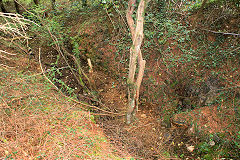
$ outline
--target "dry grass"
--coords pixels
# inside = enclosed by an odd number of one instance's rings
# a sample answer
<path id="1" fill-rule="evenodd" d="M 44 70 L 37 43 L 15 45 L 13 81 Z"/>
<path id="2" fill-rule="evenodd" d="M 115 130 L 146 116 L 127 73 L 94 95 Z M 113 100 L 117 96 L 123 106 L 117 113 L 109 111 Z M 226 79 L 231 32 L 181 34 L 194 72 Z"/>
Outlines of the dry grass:
<path id="1" fill-rule="evenodd" d="M 58 158 L 71 159 L 119 159 L 116 152 L 114 153 L 112 148 L 102 132 L 95 124 L 92 116 L 87 112 L 81 111 L 81 106 L 72 102 L 55 91 L 51 87 L 42 76 L 28 76 L 12 71 L 0 70 L 0 113 L 1 117 L 0 124 L 0 157 L 3 158 L 26 159 L 54 159 Z"/>

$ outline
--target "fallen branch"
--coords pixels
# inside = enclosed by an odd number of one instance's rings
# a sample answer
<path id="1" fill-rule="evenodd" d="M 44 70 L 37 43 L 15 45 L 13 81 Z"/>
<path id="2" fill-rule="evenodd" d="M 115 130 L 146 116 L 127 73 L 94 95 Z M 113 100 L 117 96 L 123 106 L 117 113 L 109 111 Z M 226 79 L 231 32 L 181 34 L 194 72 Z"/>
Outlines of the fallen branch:
<path id="1" fill-rule="evenodd" d="M 217 34 L 229 35 L 238 36 L 240 37 L 240 34 L 232 33 L 222 32 L 218 32 L 206 29 L 200 29 L 206 31 Z"/>
<path id="2" fill-rule="evenodd" d="M 12 67 L 2 64 L 0 64 L 0 66 L 4 67 L 6 69 L 10 68 L 14 68 L 16 67 Z"/>
<path id="3" fill-rule="evenodd" d="M 5 53 L 9 55 L 15 55 L 17 54 L 10 53 L 6 51 L 2 50 L 0 50 L 0 52 Z"/>

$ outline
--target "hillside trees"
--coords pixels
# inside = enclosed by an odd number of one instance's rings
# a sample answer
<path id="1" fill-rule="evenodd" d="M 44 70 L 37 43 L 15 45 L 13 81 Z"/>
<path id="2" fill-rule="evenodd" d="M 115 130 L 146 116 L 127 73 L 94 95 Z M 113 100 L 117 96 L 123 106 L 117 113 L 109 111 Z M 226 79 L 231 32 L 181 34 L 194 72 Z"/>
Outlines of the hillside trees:
<path id="1" fill-rule="evenodd" d="M 136 22 L 134 22 L 134 20 L 132 16 L 134 12 L 135 7 L 133 6 L 136 4 L 136 0 L 129 0 L 128 7 L 126 15 L 127 20 L 130 30 L 133 43 L 130 49 L 129 74 L 128 72 L 128 101 L 129 101 L 126 118 L 126 121 L 128 124 L 131 123 L 131 119 L 133 118 L 135 114 L 138 109 L 138 103 L 139 93 L 140 87 L 144 73 L 144 70 L 146 62 L 142 57 L 141 49 L 140 49 L 143 39 L 144 35 L 143 32 L 144 12 L 146 6 L 148 1 L 144 0 L 141 0 L 138 6 L 137 13 Z M 138 74 L 136 80 L 135 77 L 137 66 L 138 63 Z"/>

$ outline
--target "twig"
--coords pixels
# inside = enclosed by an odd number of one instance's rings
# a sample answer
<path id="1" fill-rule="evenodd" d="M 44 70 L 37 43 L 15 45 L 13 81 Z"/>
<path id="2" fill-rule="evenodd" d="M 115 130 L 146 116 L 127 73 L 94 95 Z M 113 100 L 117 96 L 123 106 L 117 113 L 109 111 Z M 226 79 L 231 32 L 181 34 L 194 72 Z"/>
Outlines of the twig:
<path id="1" fill-rule="evenodd" d="M 122 113 L 116 113 L 104 110 L 98 107 L 90 105 L 84 103 L 74 99 L 63 94 L 63 97 L 64 95 L 67 99 L 68 98 L 73 101 L 79 104 L 86 106 L 90 108 L 92 108 L 102 111 L 111 115 L 116 115 L 121 116 L 124 114 Z M 94 113 L 92 114 L 99 115 L 106 115 L 108 114 Z"/>
<path id="2" fill-rule="evenodd" d="M 0 54 L 0 58 L 4 58 L 5 59 L 10 60 L 12 59 L 5 56 L 1 55 Z"/>
<path id="3" fill-rule="evenodd" d="M 90 85 L 90 80 L 83 70 L 78 61 L 76 57 L 72 54 L 71 54 L 68 52 L 67 51 L 64 47 L 62 47 L 63 51 L 67 53 L 67 55 L 71 56 L 74 60 L 77 65 L 78 69 L 81 71 L 81 75 L 82 73 L 83 75 L 87 80 L 89 83 Z M 84 87 L 88 92 L 89 93 L 91 92 L 89 90 L 85 85 L 84 83 L 82 87 Z M 78 72 L 79 76 L 81 76 L 80 73 L 79 73 Z M 74 78 L 79 79 L 77 77 Z M 81 82 L 79 82 L 80 84 L 81 86 Z"/>
<path id="4" fill-rule="evenodd" d="M 231 53 L 239 49 L 240 49 L 240 47 L 239 47 L 235 49 L 234 49 L 228 53 Z"/>
<path id="5" fill-rule="evenodd" d="M 24 39 L 29 39 L 25 31 L 26 30 L 28 29 L 29 22 L 31 22 L 31 21 L 26 19 L 22 16 L 18 14 L 8 13 L 1 13 L 0 11 L 0 17 L 1 17 L 5 20 L 5 24 L 1 24 L 0 26 L 0 30 L 1 30 L 5 33 L 9 34 L 13 37 L 16 37 L 18 35 L 22 37 L 24 37 Z"/>
<path id="6" fill-rule="evenodd" d="M 52 39 L 55 43 L 56 50 L 60 53 L 66 63 L 69 67 L 69 68 L 71 71 L 76 80 L 77 80 L 78 84 L 82 86 L 82 85 L 79 79 L 75 73 L 73 69 L 70 65 L 68 61 L 67 60 L 67 59 L 62 51 L 60 46 L 58 42 L 58 40 L 56 36 L 52 34 L 49 28 L 49 27 L 46 26 L 50 35 Z M 85 89 L 89 92 L 87 93 L 90 93 L 89 89 L 85 86 L 84 85 Z"/>
<path id="7" fill-rule="evenodd" d="M 0 52 L 5 53 L 9 55 L 18 55 L 16 54 L 10 53 L 3 50 L 0 50 Z"/>
<path id="8" fill-rule="evenodd" d="M 108 13 L 106 6 L 105 8 L 106 14 L 107 14 L 114 28 L 114 30 L 117 28 L 115 27 L 113 22 L 109 14 Z"/>
<path id="9" fill-rule="evenodd" d="M 1 66 L 7 69 L 8 68 L 14 68 L 16 67 L 12 67 L 2 64 L 0 64 L 0 66 Z"/>
<path id="10" fill-rule="evenodd" d="M 59 90 L 57 86 L 54 84 L 53 83 L 45 74 L 45 73 L 42 67 L 41 58 L 41 48 L 39 48 L 39 62 L 42 73 L 47 80 L 54 86 L 56 90 Z"/>
<path id="11" fill-rule="evenodd" d="M 205 29 L 200 29 L 202 30 L 214 33 L 219 34 L 229 35 L 238 36 L 240 37 L 240 34 L 233 33 L 219 32 L 214 31 Z"/>
<path id="12" fill-rule="evenodd" d="M 40 25 L 28 19 L 25 19 L 22 15 L 19 14 L 16 14 L 16 13 L 2 13 L 1 11 L 0 14 L 1 17 L 6 17 L 6 18 L 14 19 L 17 18 L 18 20 L 24 20 L 22 21 L 23 24 L 28 24 L 28 23 L 26 23 L 26 22 L 29 22 L 34 24 L 40 27 Z M 35 15 L 32 12 L 30 12 L 24 8 L 24 6 L 23 6 L 19 3 L 19 5 L 21 5 L 22 8 L 27 12 L 33 15 Z M 25 21 L 25 23 L 23 23 Z"/>

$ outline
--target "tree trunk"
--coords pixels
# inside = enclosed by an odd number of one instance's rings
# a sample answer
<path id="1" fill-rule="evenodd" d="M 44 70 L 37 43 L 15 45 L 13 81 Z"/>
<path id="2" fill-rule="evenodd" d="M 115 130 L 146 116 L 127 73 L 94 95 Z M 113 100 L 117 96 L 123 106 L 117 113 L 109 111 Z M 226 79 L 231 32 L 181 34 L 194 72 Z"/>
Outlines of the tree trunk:
<path id="1" fill-rule="evenodd" d="M 136 111 L 137 113 L 138 107 L 138 103 L 140 86 L 143 78 L 146 61 L 142 59 L 142 54 L 140 49 L 144 35 L 143 32 L 144 12 L 146 4 L 146 0 L 141 0 L 139 4 L 137 12 L 136 26 L 135 28 L 135 23 L 132 17 L 132 15 L 134 11 L 134 5 L 136 4 L 136 0 L 129 0 L 128 7 L 126 15 L 127 20 L 130 30 L 132 38 L 133 43 L 131 48 L 130 49 L 130 60 L 129 65 L 128 86 L 128 100 L 129 102 L 126 116 L 126 120 L 127 124 L 131 123 L 132 118 L 134 118 Z M 138 63 L 139 71 L 137 77 L 137 79 L 135 79 L 137 65 Z"/>
<path id="2" fill-rule="evenodd" d="M 201 14 L 202 16 L 203 10 L 208 0 L 203 0 L 202 4 L 197 14 L 198 14 L 198 18 Z"/>
<path id="3" fill-rule="evenodd" d="M 82 0 L 82 6 L 83 8 L 87 7 L 87 0 Z"/>
<path id="4" fill-rule="evenodd" d="M 2 0 L 0 0 L 0 5 L 2 12 L 6 13 L 7 12 L 5 8 Z"/>
<path id="5" fill-rule="evenodd" d="M 39 0 L 33 0 L 36 6 L 37 5 L 39 4 Z"/>
<path id="6" fill-rule="evenodd" d="M 19 5 L 17 1 L 18 0 L 14 0 L 14 3 L 16 10 L 17 13 L 20 14 Z"/>
<path id="7" fill-rule="evenodd" d="M 52 4 L 52 10 L 55 10 L 55 6 L 56 0 L 51 0 Z"/>

